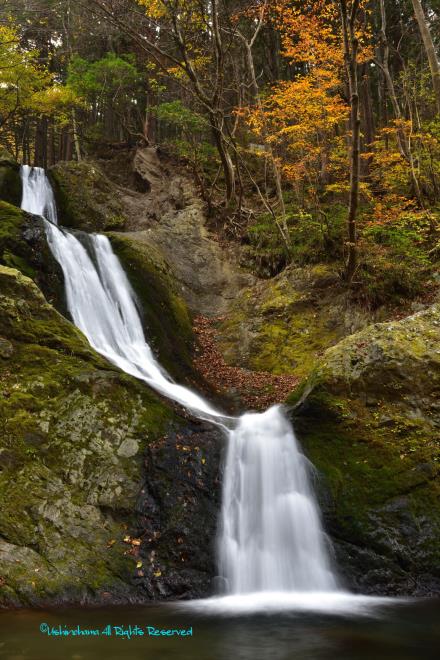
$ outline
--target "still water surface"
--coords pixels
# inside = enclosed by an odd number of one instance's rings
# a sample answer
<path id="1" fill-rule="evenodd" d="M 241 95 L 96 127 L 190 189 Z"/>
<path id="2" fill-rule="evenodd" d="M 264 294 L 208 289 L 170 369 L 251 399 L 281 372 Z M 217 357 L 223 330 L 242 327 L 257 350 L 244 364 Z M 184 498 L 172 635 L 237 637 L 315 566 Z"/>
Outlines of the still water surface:
<path id="1" fill-rule="evenodd" d="M 148 660 L 371 660 L 432 660 L 440 658 L 440 600 L 419 600 L 377 605 L 369 610 L 352 614 L 345 610 L 336 615 L 325 611 L 289 611 L 265 613 L 236 612 L 233 616 L 218 608 L 166 605 L 101 609 L 59 609 L 55 611 L 29 611 L 5 612 L 0 614 L 0 658 L 6 660 Z M 114 626 L 127 627 L 131 625 L 144 629 L 149 626 L 159 629 L 192 629 L 193 637 L 133 636 L 130 640 L 114 636 Z M 39 632 L 41 624 L 64 629 L 97 629 L 102 631 L 111 625 L 112 637 L 58 637 Z"/>

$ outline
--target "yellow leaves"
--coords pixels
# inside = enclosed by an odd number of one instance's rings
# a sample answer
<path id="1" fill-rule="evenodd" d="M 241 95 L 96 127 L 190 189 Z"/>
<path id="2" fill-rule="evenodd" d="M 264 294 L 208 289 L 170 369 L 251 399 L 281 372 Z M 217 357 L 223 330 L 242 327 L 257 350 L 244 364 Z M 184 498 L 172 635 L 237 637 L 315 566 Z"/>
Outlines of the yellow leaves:
<path id="1" fill-rule="evenodd" d="M 187 76 L 184 69 L 178 66 L 173 66 L 175 67 L 170 67 L 167 69 L 167 73 L 171 76 L 175 78 L 177 80 L 182 80 L 186 78 Z"/>
<path id="2" fill-rule="evenodd" d="M 60 125 L 70 120 L 71 108 L 83 104 L 72 89 L 55 83 L 53 75 L 39 63 L 39 52 L 35 49 L 28 49 L 21 46 L 17 31 L 13 23 L 0 26 L 0 91 L 0 115 L 6 115 L 16 108 L 55 118 Z"/>
<path id="3" fill-rule="evenodd" d="M 48 71 L 39 65 L 37 50 L 26 50 L 21 48 L 16 27 L 10 22 L 9 24 L 0 26 L 0 114 L 7 115 L 9 111 L 16 107 L 18 102 L 21 107 L 26 109 L 32 107 L 32 98 L 34 94 L 52 83 L 52 76 Z"/>
<path id="4" fill-rule="evenodd" d="M 127 535 L 126 535 L 123 540 L 125 544 L 126 543 L 129 544 L 134 547 L 139 547 L 141 544 L 141 539 L 137 538 L 132 538 L 131 536 Z"/>
<path id="5" fill-rule="evenodd" d="M 138 0 L 139 4 L 144 7 L 146 15 L 154 21 L 162 25 L 169 24 L 173 29 L 173 18 L 179 25 L 180 30 L 187 29 L 195 33 L 202 29 L 206 29 L 209 23 L 209 16 L 207 15 L 208 7 L 194 0 L 180 0 L 176 3 L 163 0 Z"/>
<path id="6" fill-rule="evenodd" d="M 147 16 L 153 19 L 160 19 L 167 15 L 168 10 L 165 3 L 160 0 L 138 0 L 140 5 L 144 6 Z"/>
<path id="7" fill-rule="evenodd" d="M 30 99 L 29 105 L 41 115 L 54 116 L 60 124 L 69 122 L 71 118 L 70 114 L 73 108 L 78 108 L 84 106 L 84 102 L 70 87 L 58 85 L 54 85 L 35 92 Z"/>

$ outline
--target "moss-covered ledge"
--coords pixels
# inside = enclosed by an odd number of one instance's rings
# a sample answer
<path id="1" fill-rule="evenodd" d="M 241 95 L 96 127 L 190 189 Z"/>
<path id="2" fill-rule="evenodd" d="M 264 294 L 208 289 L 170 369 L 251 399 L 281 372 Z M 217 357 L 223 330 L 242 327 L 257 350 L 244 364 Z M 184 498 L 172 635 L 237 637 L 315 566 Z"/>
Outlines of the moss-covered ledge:
<path id="1" fill-rule="evenodd" d="M 49 305 L 33 281 L 15 269 L 0 267 L 0 606 L 31 606 L 70 602 L 129 602 L 139 597 L 135 582 L 136 562 L 123 539 L 135 522 L 137 501 L 144 477 L 143 455 L 147 446 L 172 428 L 180 428 L 184 421 L 143 384 L 115 369 L 93 351 L 81 333 Z"/>
<path id="2" fill-rule="evenodd" d="M 325 350 L 371 321 L 371 315 L 349 303 L 335 266 L 321 264 L 298 268 L 291 266 L 272 279 L 258 281 L 252 286 L 241 290 L 225 316 L 217 323 L 217 340 L 227 363 L 258 371 L 267 371 L 276 375 L 293 374 L 302 378 L 308 375 Z"/>
<path id="3" fill-rule="evenodd" d="M 158 249 L 147 242 L 144 236 L 141 241 L 129 234 L 112 232 L 108 234 L 114 249 L 121 262 L 138 299 L 146 337 L 157 353 L 160 363 L 176 378 L 186 380 L 193 374 L 192 357 L 193 336 L 191 318 L 186 304 L 180 295 L 170 267 Z"/>
<path id="4" fill-rule="evenodd" d="M 364 591 L 391 593 L 440 593 L 440 418 L 440 308 L 434 307 L 398 322 L 376 324 L 342 341 L 325 353 L 320 363 L 287 402 L 293 409 L 294 425 L 304 449 L 322 476 L 319 490 L 327 526 L 335 542 L 340 562 L 350 584 Z"/>

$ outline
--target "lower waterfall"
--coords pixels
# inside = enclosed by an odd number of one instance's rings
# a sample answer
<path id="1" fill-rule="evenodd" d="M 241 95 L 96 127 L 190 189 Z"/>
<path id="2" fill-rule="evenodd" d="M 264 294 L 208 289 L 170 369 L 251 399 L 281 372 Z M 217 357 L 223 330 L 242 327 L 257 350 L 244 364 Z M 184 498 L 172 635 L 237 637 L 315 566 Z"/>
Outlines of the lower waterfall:
<path id="1" fill-rule="evenodd" d="M 226 429 L 228 438 L 219 539 L 219 572 L 225 586 L 224 591 L 230 595 L 278 592 L 333 592 L 338 589 L 337 580 L 332 571 L 327 545 L 316 501 L 310 483 L 308 461 L 298 448 L 292 427 L 280 406 L 274 406 L 262 414 L 247 413 L 237 418 L 227 417 L 191 390 L 175 383 L 158 363 L 145 338 L 136 304 L 136 297 L 107 237 L 100 235 L 75 234 L 57 226 L 56 208 L 50 183 L 43 169 L 23 166 L 21 172 L 23 187 L 22 209 L 44 217 L 48 242 L 51 250 L 63 271 L 68 309 L 76 326 L 84 333 L 93 348 L 122 370 L 142 380 L 159 392 L 189 409 L 196 415 Z"/>

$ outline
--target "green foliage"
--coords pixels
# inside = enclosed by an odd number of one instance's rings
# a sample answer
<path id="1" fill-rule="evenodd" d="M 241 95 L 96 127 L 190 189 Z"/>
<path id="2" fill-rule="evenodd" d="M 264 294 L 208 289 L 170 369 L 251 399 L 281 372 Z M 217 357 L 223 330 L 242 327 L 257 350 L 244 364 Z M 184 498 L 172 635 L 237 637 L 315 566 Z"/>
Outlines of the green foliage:
<path id="1" fill-rule="evenodd" d="M 426 251 L 431 245 L 432 234 L 436 232 L 431 214 L 425 214 L 408 212 L 400 215 L 394 223 L 371 223 L 363 230 L 363 237 L 369 241 L 371 240 L 378 244 L 390 248 L 397 258 L 408 258 L 415 262 L 419 267 L 427 266 L 429 262 Z"/>
<path id="2" fill-rule="evenodd" d="M 392 222 L 371 222 L 363 229 L 360 244 L 360 264 L 356 279 L 359 287 L 355 295 L 370 306 L 377 307 L 383 304 L 397 304 L 427 292 L 432 285 L 431 277 L 433 269 L 432 248 L 439 239 L 440 227 L 438 218 L 432 213 L 409 211 L 399 215 Z"/>
<path id="3" fill-rule="evenodd" d="M 359 245 L 360 249 L 360 263 L 355 279 L 357 288 L 353 290 L 354 297 L 370 307 L 375 308 L 385 304 L 401 304 L 425 292 L 430 273 L 430 269 L 423 258 L 419 261 L 411 258 L 410 253 L 400 252 L 400 257 L 390 248 L 361 240 Z"/>
<path id="4" fill-rule="evenodd" d="M 68 85 L 80 95 L 92 103 L 100 98 L 110 100 L 117 105 L 126 102 L 128 94 L 134 94 L 142 79 L 135 65 L 134 56 L 128 55 L 118 56 L 114 53 L 108 53 L 102 58 L 95 61 L 90 61 L 76 55 L 70 60 L 67 81 Z"/>
<path id="5" fill-rule="evenodd" d="M 309 263 L 315 263 L 332 261 L 341 256 L 342 238 L 345 226 L 345 220 L 346 212 L 344 207 L 340 205 L 334 205 L 333 207 L 320 209 L 311 213 L 300 211 L 289 214 L 287 218 L 290 235 L 290 252 L 294 263 L 301 265 Z"/>
<path id="6" fill-rule="evenodd" d="M 286 244 L 276 224 L 275 220 L 271 214 L 262 214 L 248 227 L 243 240 L 247 244 L 245 249 L 244 264 L 249 267 L 261 277 L 271 277 L 277 274 L 289 263 L 290 257 Z"/>
<path id="7" fill-rule="evenodd" d="M 208 125 L 206 119 L 202 116 L 186 107 L 179 99 L 174 101 L 162 103 L 154 108 L 153 111 L 159 119 L 173 127 L 178 128 L 187 135 L 191 132 L 194 134 L 197 132 L 205 131 Z"/>
<path id="8" fill-rule="evenodd" d="M 247 228 L 244 240 L 247 245 L 246 256 L 246 261 L 260 276 L 270 277 L 278 273 L 289 263 L 301 265 L 332 261 L 341 256 L 342 242 L 345 218 L 345 211 L 344 207 L 336 205 L 331 208 L 310 213 L 292 206 L 288 207 L 285 219 L 289 233 L 289 247 L 285 242 L 277 222 L 281 224 L 281 218 L 276 219 L 270 214 L 262 214 Z"/>
<path id="9" fill-rule="evenodd" d="M 170 102 L 165 102 L 153 108 L 152 111 L 161 123 L 162 129 L 167 136 L 166 143 L 170 150 L 176 157 L 189 163 L 203 192 L 205 188 L 205 180 L 208 174 L 214 176 L 215 165 L 217 161 L 217 151 L 209 141 L 209 126 L 206 118 L 190 109 L 179 100 Z"/>
<path id="10" fill-rule="evenodd" d="M 124 126 L 124 132 L 131 132 L 133 120 L 132 115 L 138 97 L 141 93 L 142 74 L 137 69 L 134 55 L 128 54 L 119 56 L 112 52 L 108 52 L 100 59 L 91 61 L 75 55 L 71 58 L 68 69 L 67 84 L 77 95 L 84 99 L 84 108 L 91 114 L 93 121 L 86 121 L 83 133 L 89 143 L 98 143 L 104 139 L 120 136 L 120 128 Z"/>

